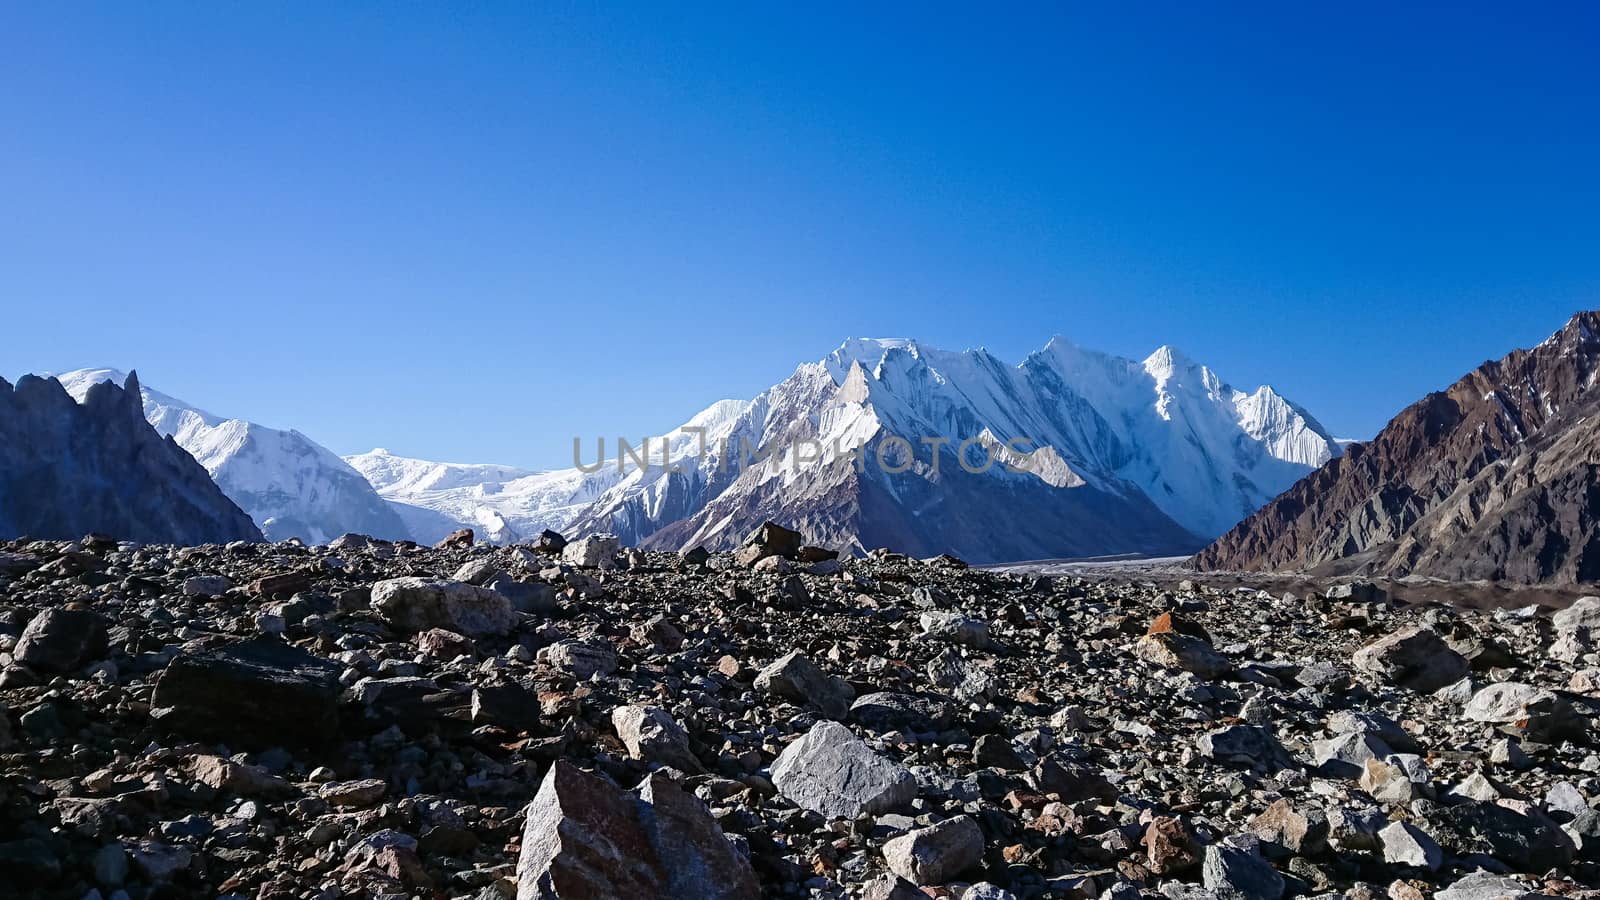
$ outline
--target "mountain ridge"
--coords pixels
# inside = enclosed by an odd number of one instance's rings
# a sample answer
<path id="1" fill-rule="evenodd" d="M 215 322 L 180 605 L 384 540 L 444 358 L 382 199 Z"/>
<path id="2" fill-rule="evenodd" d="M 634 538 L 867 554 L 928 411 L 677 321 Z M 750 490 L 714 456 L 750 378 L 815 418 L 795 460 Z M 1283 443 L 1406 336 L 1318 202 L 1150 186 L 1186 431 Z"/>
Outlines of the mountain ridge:
<path id="1" fill-rule="evenodd" d="M 1371 441 L 1354 445 L 1197 554 L 1193 563 L 1201 569 L 1294 570 L 1534 582 L 1600 580 L 1600 448 L 1600 391 L 1593 390 L 1600 367 L 1600 311 L 1579 312 L 1541 344 L 1480 365 L 1443 390 L 1430 393 L 1403 410 Z"/>

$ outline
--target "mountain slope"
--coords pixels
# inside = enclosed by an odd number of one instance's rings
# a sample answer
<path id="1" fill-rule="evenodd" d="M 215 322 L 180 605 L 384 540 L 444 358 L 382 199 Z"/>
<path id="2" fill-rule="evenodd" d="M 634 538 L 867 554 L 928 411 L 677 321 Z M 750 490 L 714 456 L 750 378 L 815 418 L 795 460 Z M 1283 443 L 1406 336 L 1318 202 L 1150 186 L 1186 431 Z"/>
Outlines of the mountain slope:
<path id="1" fill-rule="evenodd" d="M 366 479 L 337 456 L 297 431 L 275 429 L 240 419 L 226 419 L 149 388 L 142 389 L 144 417 L 163 435 L 170 435 L 206 469 L 225 493 L 250 515 L 270 541 L 297 537 L 309 543 L 324 543 L 349 531 L 389 539 L 410 537 L 410 530 L 393 509 L 383 502 Z M 82 400 L 95 384 L 124 379 L 116 369 L 79 369 L 57 376 L 70 395 Z"/>
<path id="2" fill-rule="evenodd" d="M 813 441 L 825 448 L 865 446 L 866 466 L 845 457 L 797 467 L 770 458 L 733 475 L 703 510 L 651 538 L 652 545 L 732 546 L 764 518 L 788 518 L 816 536 L 857 551 L 883 545 L 922 555 L 950 551 L 979 562 L 1126 552 L 1173 553 L 1198 545 L 1338 450 L 1318 424 L 1266 387 L 1249 394 L 1231 389 L 1209 370 L 1164 347 L 1141 363 L 1079 349 L 1059 339 L 1015 367 L 982 350 L 952 353 L 897 339 L 848 341 L 819 364 L 807 364 L 752 405 L 762 416 L 734 429 L 761 448 L 790 448 Z M 1022 472 L 982 462 L 1008 454 Z M 892 472 L 910 444 L 909 469 Z M 958 454 L 968 441 L 966 466 Z"/>
<path id="3" fill-rule="evenodd" d="M 1291 569 L 1502 580 L 1526 583 L 1600 580 L 1600 392 L 1594 390 L 1600 362 L 1600 312 L 1583 312 L 1541 345 L 1483 364 L 1444 391 L 1428 395 L 1396 416 L 1370 444 L 1350 446 L 1345 456 L 1322 467 L 1198 554 L 1194 563 L 1204 569 Z"/>
<path id="4" fill-rule="evenodd" d="M 0 536 L 67 539 L 98 531 L 132 541 L 195 544 L 262 539 L 251 519 L 223 494 L 201 466 L 170 438 L 165 439 L 143 418 L 137 376 L 130 373 L 123 386 L 107 382 L 89 386 L 80 405 L 55 379 L 24 376 L 14 388 L 0 378 Z"/>
<path id="5" fill-rule="evenodd" d="M 612 531 L 631 544 L 699 507 L 701 433 L 692 429 L 705 429 L 703 443 L 710 449 L 747 405 L 742 401 L 724 400 L 712 405 L 669 434 L 640 440 L 627 455 L 611 443 L 582 448 L 585 455 L 574 468 L 537 472 L 490 464 L 439 463 L 397 456 L 382 448 L 344 458 L 410 523 L 419 541 L 432 542 L 455 528 L 472 527 L 487 541 L 507 543 L 530 538 L 547 528 L 563 531 Z"/>
<path id="6" fill-rule="evenodd" d="M 606 463 L 543 473 L 408 460 L 377 451 L 349 459 L 386 497 L 467 525 L 493 514 L 523 536 L 548 526 L 572 534 L 607 531 L 648 546 L 731 546 L 766 518 L 790 522 L 815 540 L 858 551 L 882 545 L 918 553 L 958 552 L 981 561 L 1120 552 L 1189 553 L 1339 451 L 1314 419 L 1267 387 L 1241 392 L 1168 347 L 1139 362 L 1083 350 L 1058 339 L 1014 367 L 981 350 L 949 352 L 898 339 L 853 339 L 748 402 L 722 401 L 685 423 L 704 434 L 679 432 L 647 441 L 649 465 L 602 451 Z M 976 468 L 985 448 L 1031 469 L 1017 473 L 997 464 L 981 474 L 965 471 L 956 455 L 968 440 L 969 467 Z M 910 446 L 908 471 L 887 473 L 875 461 L 881 447 L 892 462 Z M 860 446 L 870 466 L 835 458 Z M 796 448 L 808 460 L 794 466 Z"/>

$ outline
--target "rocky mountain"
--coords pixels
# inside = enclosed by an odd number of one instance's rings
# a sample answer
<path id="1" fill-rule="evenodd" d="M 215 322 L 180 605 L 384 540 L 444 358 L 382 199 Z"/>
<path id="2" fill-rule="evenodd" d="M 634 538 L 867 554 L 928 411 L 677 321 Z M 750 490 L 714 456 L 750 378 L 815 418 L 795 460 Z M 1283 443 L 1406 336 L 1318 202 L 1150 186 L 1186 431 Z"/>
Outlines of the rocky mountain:
<path id="1" fill-rule="evenodd" d="M 1483 364 L 1443 391 L 1431 394 L 1401 412 L 1370 443 L 1351 447 L 1220 538 L 1194 559 L 1202 569 L 1273 570 L 1297 569 L 1534 583 L 1600 581 L 1600 391 L 1595 390 L 1600 360 L 1600 312 L 1582 312 L 1540 345 Z"/>
<path id="2" fill-rule="evenodd" d="M 142 388 L 143 415 L 161 434 L 171 436 L 206 468 L 223 492 L 249 514 L 270 541 L 297 538 L 309 543 L 324 543 L 350 531 L 388 539 L 408 538 L 411 532 L 396 511 L 381 499 L 366 479 L 338 456 L 297 431 L 275 429 L 249 421 L 218 416 L 150 388 Z M 79 369 L 56 376 L 70 394 L 82 401 L 97 383 L 123 380 L 126 376 L 114 369 Z"/>
<path id="3" fill-rule="evenodd" d="M 164 438 L 144 419 L 137 376 L 129 373 L 122 385 L 103 381 L 87 388 L 79 404 L 56 379 L 24 376 L 15 387 L 0 378 L 0 537 L 77 538 L 94 531 L 121 539 L 148 542 L 218 543 L 237 540 L 258 541 L 263 537 L 247 515 L 228 499 L 195 460 L 170 438 Z"/>
<path id="4" fill-rule="evenodd" d="M 767 518 L 795 523 L 824 543 L 857 552 L 885 545 L 925 554 L 952 552 L 981 561 L 1120 553 L 1179 553 L 1197 548 L 1340 450 L 1311 416 L 1267 387 L 1236 391 L 1209 369 L 1166 347 L 1140 362 L 1077 348 L 1059 338 L 1014 367 L 983 350 L 950 353 L 906 340 L 853 339 L 821 361 L 800 365 L 791 376 L 749 402 L 721 401 L 689 420 L 681 430 L 633 446 L 648 449 L 646 466 L 612 449 L 598 469 L 538 473 L 400 459 L 379 451 L 348 458 L 388 499 L 434 511 L 456 525 L 492 522 L 490 533 L 531 534 L 547 527 L 574 533 L 611 532 L 631 543 L 667 548 L 697 544 L 730 548 Z M 967 464 L 956 457 L 966 442 Z M 861 448 L 860 465 L 849 452 Z"/>

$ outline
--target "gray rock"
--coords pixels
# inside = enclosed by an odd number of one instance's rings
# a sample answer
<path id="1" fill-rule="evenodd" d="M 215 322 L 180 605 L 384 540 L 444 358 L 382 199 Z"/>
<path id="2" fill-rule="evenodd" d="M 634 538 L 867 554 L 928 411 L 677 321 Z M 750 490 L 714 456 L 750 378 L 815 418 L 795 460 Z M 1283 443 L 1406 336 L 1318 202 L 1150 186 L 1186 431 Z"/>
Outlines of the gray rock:
<path id="1" fill-rule="evenodd" d="M 1470 669 L 1467 660 L 1451 648 L 1437 633 L 1423 626 L 1414 626 L 1377 640 L 1358 650 L 1352 657 L 1353 664 L 1359 670 L 1374 675 L 1394 684 L 1420 692 L 1430 692 L 1446 686 L 1466 676 Z"/>
<path id="2" fill-rule="evenodd" d="M 592 534 L 568 543 L 561 550 L 561 557 L 564 562 L 584 568 L 595 568 L 603 570 L 611 570 L 617 567 L 616 557 L 620 549 L 620 540 L 615 534 Z"/>
<path id="3" fill-rule="evenodd" d="M 614 728 L 633 758 L 663 764 L 691 773 L 703 771 L 703 766 L 692 751 L 688 734 L 663 710 L 657 707 L 644 705 L 628 705 L 615 708 L 611 717 Z"/>
<path id="4" fill-rule="evenodd" d="M 800 807 L 834 818 L 855 818 L 865 814 L 888 812 L 910 802 L 917 792 L 916 780 L 904 767 L 877 754 L 844 726 L 832 721 L 821 721 L 784 749 L 772 767 L 772 781 L 782 795 Z"/>
<path id="5" fill-rule="evenodd" d="M 831 718 L 843 719 L 849 715 L 854 692 L 849 684 L 824 672 L 798 650 L 793 650 L 761 670 L 754 681 L 755 687 L 803 706 L 809 705 Z"/>
<path id="6" fill-rule="evenodd" d="M 1433 895 L 1435 900 L 1524 900 L 1540 894 L 1514 878 L 1481 870 L 1477 870 L 1453 882 Z"/>
<path id="7" fill-rule="evenodd" d="M 1388 862 L 1436 871 L 1443 863 L 1444 854 L 1437 842 L 1419 828 L 1407 822 L 1395 822 L 1384 828 L 1379 834 L 1382 845 L 1384 860 Z"/>
<path id="8" fill-rule="evenodd" d="M 597 675 L 607 675 L 617 670 L 618 660 L 615 648 L 607 641 L 599 638 L 588 642 L 572 640 L 558 642 L 545 650 L 547 662 L 558 670 L 579 680 L 587 680 Z"/>
<path id="9" fill-rule="evenodd" d="M 105 654 L 107 646 L 107 632 L 104 620 L 93 611 L 52 608 L 41 611 L 29 623 L 19 638 L 13 652 L 16 660 L 40 672 L 61 673 L 72 671 Z"/>
<path id="10" fill-rule="evenodd" d="M 1196 743 L 1201 754 L 1209 759 L 1271 770 L 1284 768 L 1292 764 L 1292 760 L 1273 734 L 1262 727 L 1251 725 L 1233 725 L 1203 734 Z"/>
<path id="11" fill-rule="evenodd" d="M 989 642 L 989 628 L 987 623 L 952 612 L 938 611 L 931 611 L 920 614 L 919 620 L 923 633 L 929 637 L 978 648 L 987 647 Z"/>
<path id="12" fill-rule="evenodd" d="M 600 778 L 585 774 L 564 760 L 555 761 L 526 813 L 521 850 L 516 869 L 517 900 L 571 900 L 608 897 L 647 898 L 697 897 L 709 900 L 758 900 L 761 890 L 748 861 L 736 852 L 703 804 L 660 775 L 649 776 L 632 796 Z"/>
<path id="13" fill-rule="evenodd" d="M 516 625 L 517 617 L 506 597 L 494 591 L 464 582 L 413 577 L 406 577 L 376 582 L 372 588 L 371 606 L 394 628 L 409 633 L 435 628 L 443 628 L 468 636 L 500 635 L 509 632 Z"/>
<path id="14" fill-rule="evenodd" d="M 1552 691 L 1525 683 L 1502 682 L 1487 686 L 1474 695 L 1463 710 L 1463 716 L 1469 721 L 1497 724 L 1516 724 L 1530 736 L 1540 740 L 1568 736 L 1581 736 L 1585 729 L 1584 722 L 1564 698 Z"/>
<path id="15" fill-rule="evenodd" d="M 963 872 L 976 866 L 983 860 L 984 836 L 976 821 L 967 816 L 959 816 L 891 839 L 884 844 L 883 853 L 886 864 L 893 873 L 918 885 L 934 885 L 946 883 Z"/>
<path id="16" fill-rule="evenodd" d="M 1223 900 L 1277 900 L 1284 894 L 1285 880 L 1258 851 L 1221 843 L 1207 846 L 1202 868 L 1202 881 L 1205 887 Z"/>
<path id="17" fill-rule="evenodd" d="M 1199 637 L 1174 631 L 1167 631 L 1144 635 L 1135 643 L 1135 653 L 1140 658 L 1165 668 L 1193 673 L 1204 679 L 1217 679 L 1233 670 L 1232 663 L 1218 652 L 1205 640 Z"/>

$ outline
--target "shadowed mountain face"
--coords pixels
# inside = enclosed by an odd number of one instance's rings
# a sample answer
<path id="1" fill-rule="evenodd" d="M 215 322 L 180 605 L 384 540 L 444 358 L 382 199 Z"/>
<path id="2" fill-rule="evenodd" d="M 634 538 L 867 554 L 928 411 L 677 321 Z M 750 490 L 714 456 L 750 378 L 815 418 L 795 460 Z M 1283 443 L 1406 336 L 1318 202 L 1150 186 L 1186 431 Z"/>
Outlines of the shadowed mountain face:
<path id="1" fill-rule="evenodd" d="M 103 532 L 120 539 L 167 543 L 194 544 L 263 539 L 250 518 L 222 493 L 204 468 L 171 438 L 163 438 L 144 418 L 137 375 L 129 374 L 125 387 L 104 381 L 89 389 L 80 405 L 55 379 L 26 376 L 15 387 L 0 379 L 0 537 L 76 538 L 90 532 Z"/>
<path id="2" fill-rule="evenodd" d="M 1195 556 L 1201 569 L 1288 570 L 1502 580 L 1528 584 L 1600 580 L 1600 391 L 1595 390 L 1600 360 L 1600 312 L 1583 312 L 1541 345 L 1480 366 L 1444 391 L 1428 395 L 1395 417 L 1371 443 L 1351 446 Z"/>
<path id="3" fill-rule="evenodd" d="M 142 385 L 143 415 L 160 434 L 171 436 L 208 471 L 223 492 L 249 514 L 270 541 L 298 538 L 308 543 L 324 543 L 350 531 L 387 539 L 410 538 L 411 532 L 394 509 L 382 499 L 364 477 L 336 455 L 297 431 L 276 429 L 245 420 L 221 417 Z M 126 376 L 114 369 L 80 369 L 55 376 L 72 396 L 82 401 L 95 383 L 124 381 Z"/>

